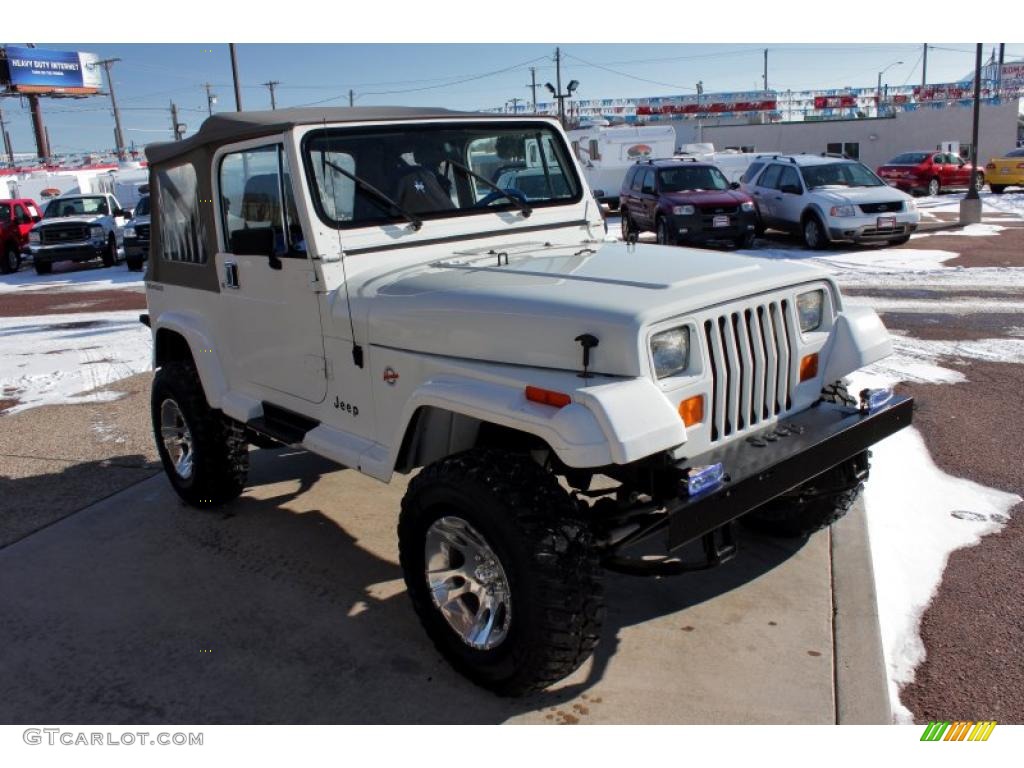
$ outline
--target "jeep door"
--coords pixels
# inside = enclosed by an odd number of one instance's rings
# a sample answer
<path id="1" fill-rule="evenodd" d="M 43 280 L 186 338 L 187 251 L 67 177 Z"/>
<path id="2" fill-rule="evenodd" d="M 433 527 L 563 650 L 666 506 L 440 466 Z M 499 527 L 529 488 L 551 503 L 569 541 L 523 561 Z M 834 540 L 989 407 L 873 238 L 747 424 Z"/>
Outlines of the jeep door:
<path id="1" fill-rule="evenodd" d="M 306 240 L 296 212 L 288 157 L 280 143 L 269 144 L 249 141 L 242 149 L 232 148 L 218 152 L 214 162 L 214 187 L 219 197 L 219 252 L 216 257 L 232 349 L 226 356 L 233 363 L 234 388 L 267 390 L 253 393 L 286 408 L 289 404 L 283 395 L 314 403 L 322 402 L 326 394 L 326 368 L 315 268 L 306 251 Z"/>

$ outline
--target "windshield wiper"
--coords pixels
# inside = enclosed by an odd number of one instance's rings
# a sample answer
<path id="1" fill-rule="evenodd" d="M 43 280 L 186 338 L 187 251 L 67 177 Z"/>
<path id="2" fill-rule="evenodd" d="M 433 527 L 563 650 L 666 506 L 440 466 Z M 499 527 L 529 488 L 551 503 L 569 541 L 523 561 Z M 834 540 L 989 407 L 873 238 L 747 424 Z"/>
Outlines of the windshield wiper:
<path id="1" fill-rule="evenodd" d="M 528 218 L 532 213 L 532 207 L 525 202 L 510 194 L 507 190 L 503 189 L 485 177 L 456 161 L 449 158 L 444 158 L 446 162 L 478 180 L 493 190 L 499 193 L 507 199 L 522 212 L 524 218 Z"/>
<path id="2" fill-rule="evenodd" d="M 410 223 L 415 231 L 419 231 L 423 225 L 422 220 L 414 214 L 404 208 L 397 202 L 365 180 L 348 171 L 331 161 L 325 159 L 324 163 L 351 180 L 358 186 L 397 212 Z"/>

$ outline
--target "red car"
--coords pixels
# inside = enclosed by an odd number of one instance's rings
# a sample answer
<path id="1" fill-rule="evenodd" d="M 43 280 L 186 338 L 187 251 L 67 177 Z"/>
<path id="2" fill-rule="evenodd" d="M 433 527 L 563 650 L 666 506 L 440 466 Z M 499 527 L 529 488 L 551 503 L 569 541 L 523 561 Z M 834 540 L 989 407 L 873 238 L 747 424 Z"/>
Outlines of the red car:
<path id="1" fill-rule="evenodd" d="M 0 199 L 0 273 L 7 274 L 17 271 L 20 266 L 22 249 L 27 246 L 28 231 L 40 220 L 40 211 L 34 199 Z"/>
<path id="2" fill-rule="evenodd" d="M 910 152 L 902 153 L 878 168 L 877 174 L 890 185 L 912 194 L 925 193 L 933 197 L 943 191 L 958 189 L 965 190 L 969 188 L 973 164 L 964 161 L 954 153 L 934 152 Z M 985 180 L 983 171 L 979 168 L 976 185 L 979 190 L 984 186 Z"/>

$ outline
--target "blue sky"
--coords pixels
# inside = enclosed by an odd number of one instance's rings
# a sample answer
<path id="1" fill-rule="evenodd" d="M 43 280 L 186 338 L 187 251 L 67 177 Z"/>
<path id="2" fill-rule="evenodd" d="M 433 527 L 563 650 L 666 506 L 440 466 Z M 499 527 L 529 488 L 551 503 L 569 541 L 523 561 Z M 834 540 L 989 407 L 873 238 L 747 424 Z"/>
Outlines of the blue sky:
<path id="1" fill-rule="evenodd" d="M 553 46 L 545 44 L 369 44 L 240 44 L 238 52 L 244 109 L 268 109 L 270 92 L 261 83 L 276 79 L 278 108 L 320 102 L 343 106 L 350 88 L 356 92 L 356 104 L 434 105 L 462 109 L 497 107 L 514 97 L 528 99 L 529 66 L 537 67 L 537 82 L 554 81 Z M 759 89 L 763 47 L 769 47 L 769 87 L 777 90 L 874 86 L 879 70 L 896 61 L 905 62 L 888 70 L 884 80 L 891 85 L 920 82 L 920 43 L 871 45 L 723 44 L 577 44 L 564 46 L 563 82 L 577 78 L 580 98 L 632 97 L 690 93 L 699 79 L 707 92 Z M 66 43 L 41 46 L 49 49 L 82 50 L 122 59 L 112 70 L 127 141 L 142 145 L 171 138 L 169 102 L 174 99 L 191 134 L 206 116 L 205 82 L 211 82 L 218 97 L 214 110 L 235 109 L 227 44 L 126 44 Z M 113 123 L 108 96 L 76 100 L 44 100 L 44 114 L 55 152 L 76 152 L 113 146 Z M 929 82 L 956 81 L 973 69 L 973 43 L 944 43 L 929 51 Z M 0 100 L 16 152 L 34 151 L 29 112 L 17 99 Z M 1024 57 L 1024 44 L 1007 44 L 1007 60 Z M 986 56 L 995 44 L 987 43 Z"/>

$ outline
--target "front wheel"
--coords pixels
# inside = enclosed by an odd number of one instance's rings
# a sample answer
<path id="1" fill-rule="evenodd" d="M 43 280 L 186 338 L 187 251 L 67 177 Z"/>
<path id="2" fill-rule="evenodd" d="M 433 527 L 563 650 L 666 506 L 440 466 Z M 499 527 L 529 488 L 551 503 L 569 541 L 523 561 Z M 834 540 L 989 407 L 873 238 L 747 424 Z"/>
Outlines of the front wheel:
<path id="1" fill-rule="evenodd" d="M 492 450 L 475 450 L 451 456 L 425 468 L 411 483 L 404 499 L 398 528 L 400 561 L 411 602 L 430 639 L 452 666 L 476 684 L 502 695 L 517 696 L 549 686 L 576 670 L 591 653 L 598 640 L 603 619 L 603 596 L 596 550 L 588 523 L 555 478 L 527 456 Z"/>
<path id="2" fill-rule="evenodd" d="M 115 266 L 117 258 L 117 251 L 116 240 L 113 234 L 111 234 L 107 241 L 107 245 L 102 254 L 102 262 L 105 267 L 111 267 Z"/>
<path id="3" fill-rule="evenodd" d="M 630 242 L 631 238 L 637 235 L 637 231 L 625 207 L 621 208 L 621 216 L 620 220 L 621 228 L 621 233 L 623 241 Z"/>
<path id="4" fill-rule="evenodd" d="M 127 268 L 130 271 L 142 271 L 144 261 L 142 255 L 126 255 L 125 259 Z"/>
<path id="5" fill-rule="evenodd" d="M 4 251 L 2 260 L 0 260 L 0 271 L 4 274 L 9 274 L 15 272 L 19 269 L 21 261 L 20 256 L 17 251 L 13 246 L 8 246 Z"/>
<path id="6" fill-rule="evenodd" d="M 906 235 L 901 237 L 892 239 L 888 241 L 889 245 L 896 246 L 905 244 L 910 241 L 910 236 Z"/>
<path id="7" fill-rule="evenodd" d="M 826 247 L 828 243 L 823 227 L 819 219 L 814 215 L 809 215 L 805 220 L 802 228 L 804 243 L 807 248 L 813 250 L 820 250 Z"/>
<path id="8" fill-rule="evenodd" d="M 658 219 L 656 230 L 656 238 L 658 243 L 664 245 L 676 245 L 677 241 L 673 231 L 668 221 L 664 216 Z"/>
<path id="9" fill-rule="evenodd" d="M 937 196 L 941 190 L 941 186 L 940 182 L 938 178 L 933 178 L 928 182 L 927 191 L 928 196 Z"/>
<path id="10" fill-rule="evenodd" d="M 197 507 L 223 504 L 236 498 L 243 490 L 249 466 L 248 447 L 243 427 L 208 406 L 197 371 L 191 362 L 172 362 L 161 367 L 156 373 L 152 388 L 151 413 L 157 448 L 164 468 L 173 488 L 186 503 Z"/>

